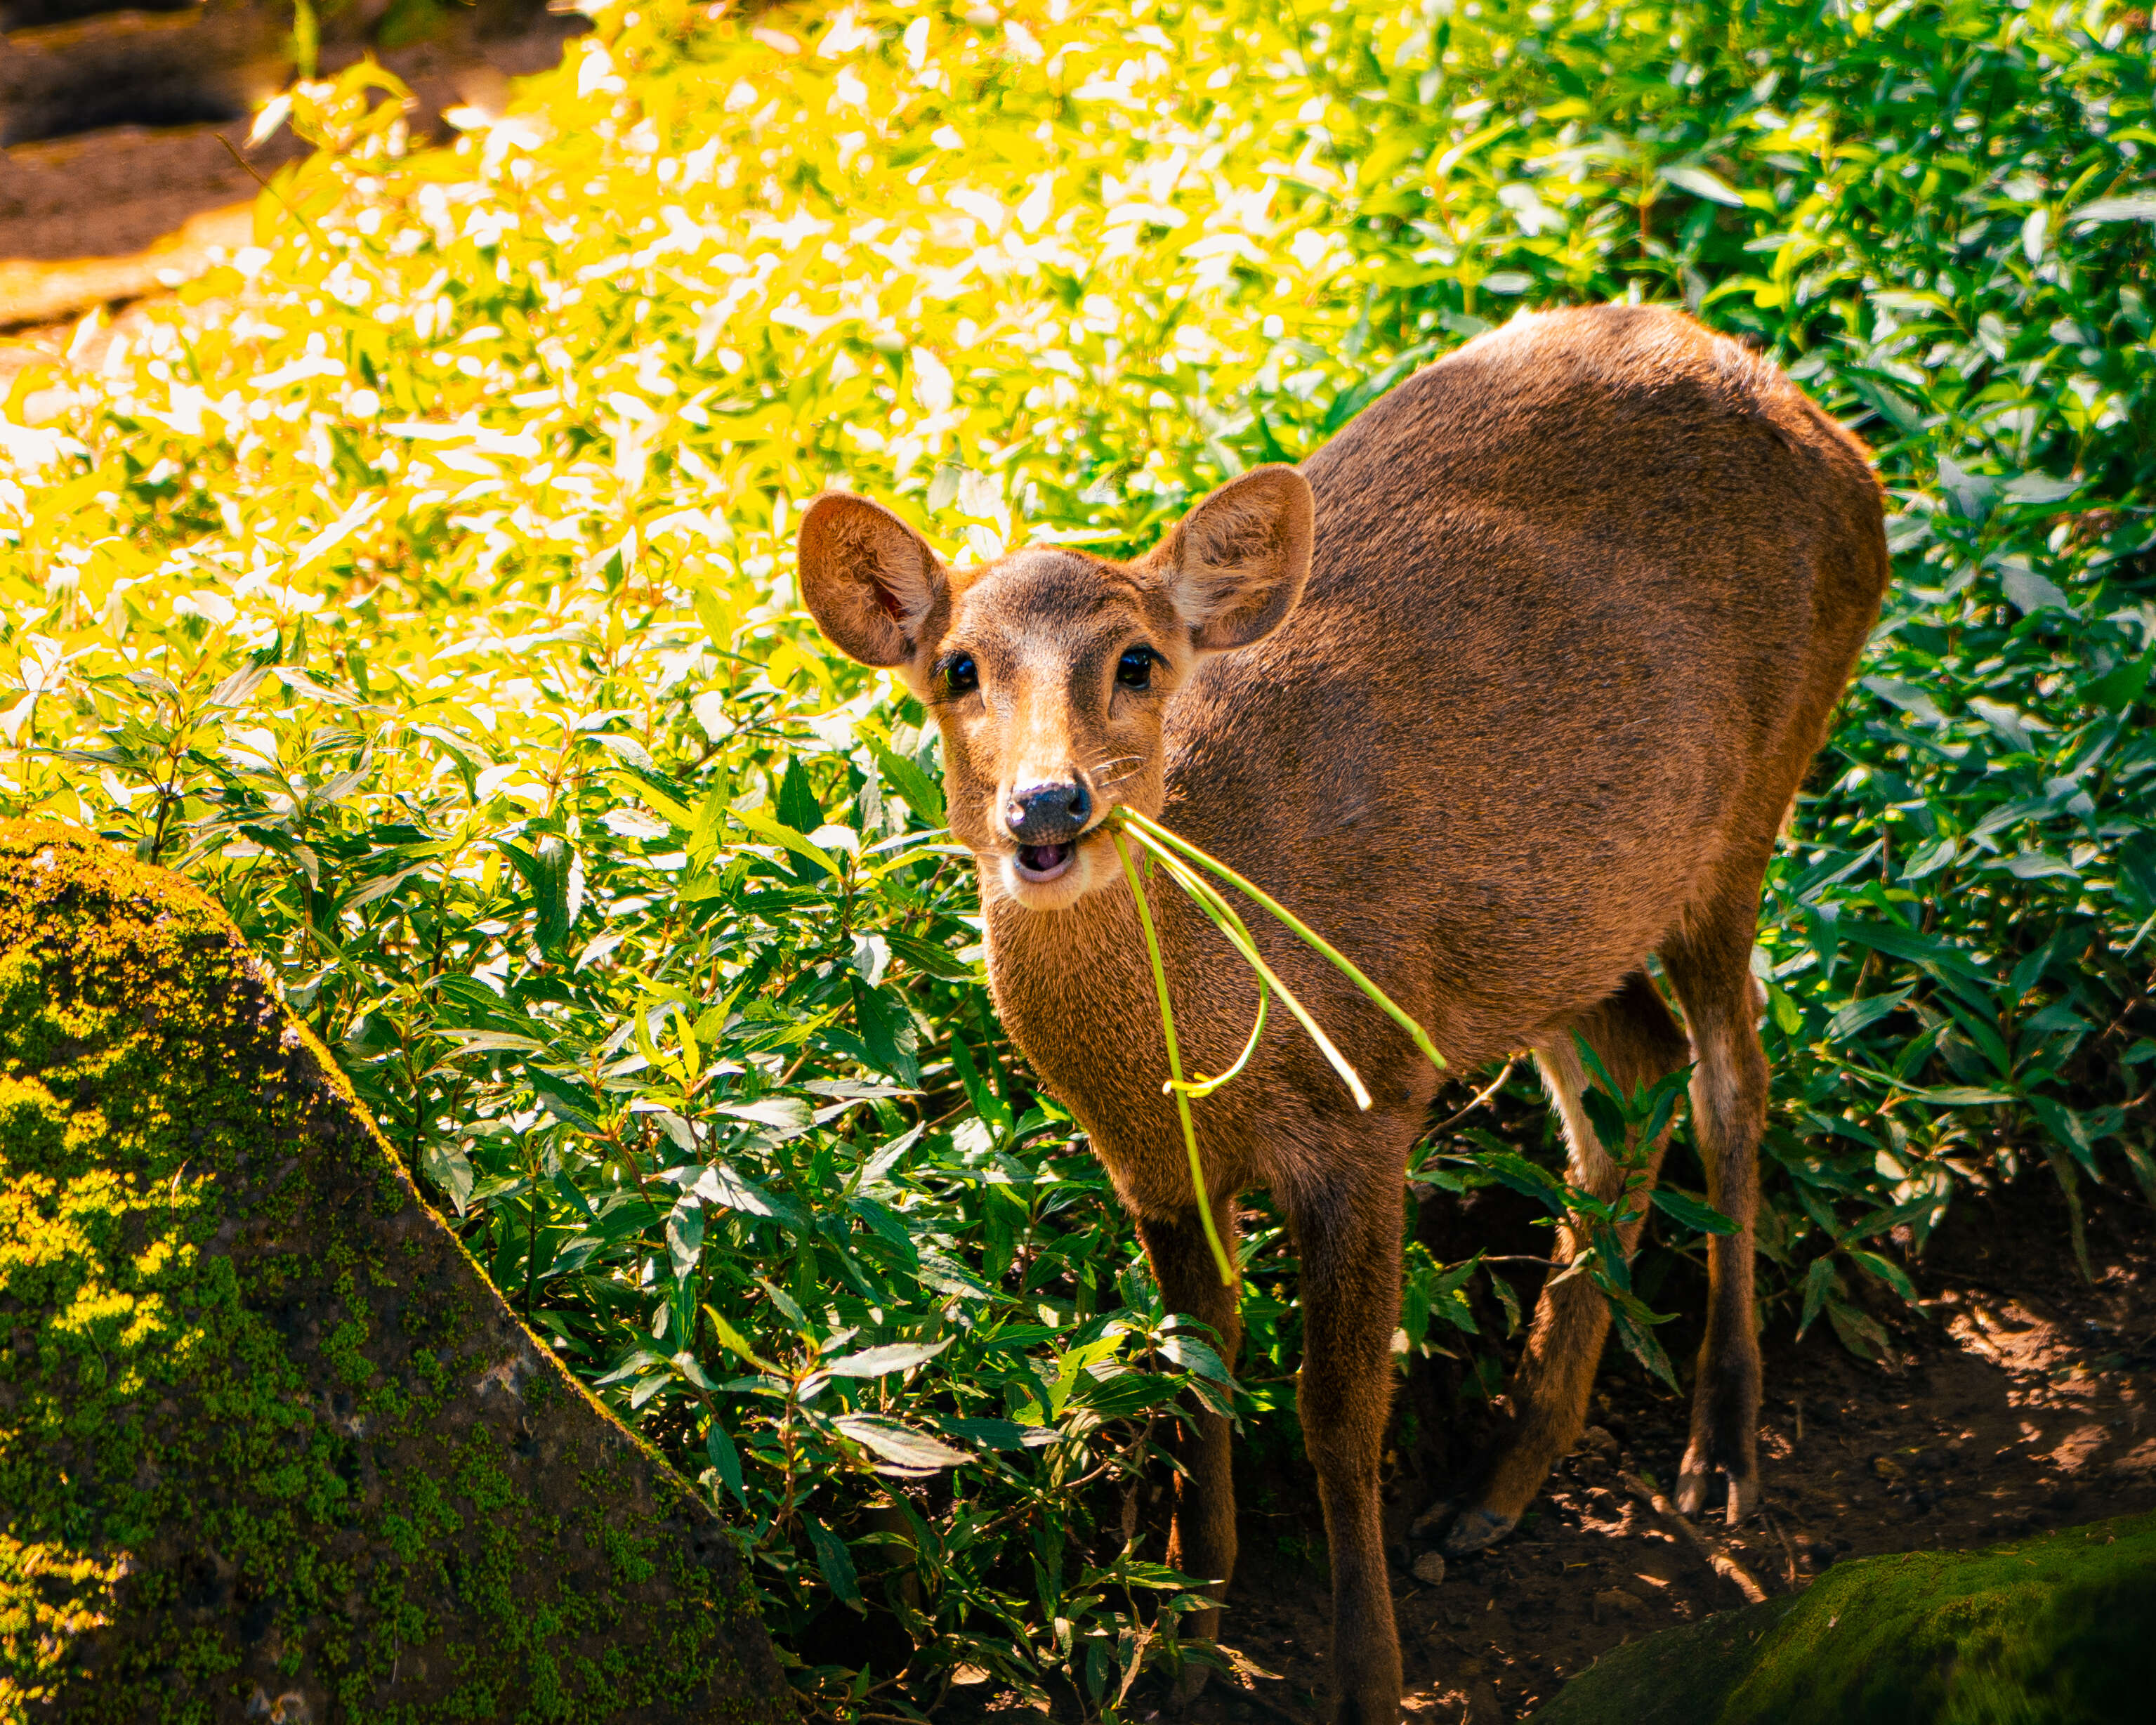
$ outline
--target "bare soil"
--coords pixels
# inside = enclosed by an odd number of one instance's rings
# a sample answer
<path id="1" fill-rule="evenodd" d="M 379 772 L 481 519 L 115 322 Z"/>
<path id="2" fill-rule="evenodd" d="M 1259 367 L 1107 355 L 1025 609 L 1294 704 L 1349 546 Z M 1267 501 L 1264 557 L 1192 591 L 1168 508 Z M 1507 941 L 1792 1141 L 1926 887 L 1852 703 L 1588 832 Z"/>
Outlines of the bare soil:
<path id="1" fill-rule="evenodd" d="M 11 374 L 65 339 L 43 326 L 79 317 L 92 308 L 151 298 L 207 269 L 215 258 L 250 242 L 252 208 L 262 180 L 305 151 L 288 128 L 249 148 L 249 117 L 180 126 L 118 126 L 0 149 L 0 393 Z M 497 114 L 509 103 L 513 80 L 557 64 L 568 39 L 588 27 L 581 16 L 545 16 L 517 35 L 484 39 L 471 30 L 378 55 L 413 93 L 410 124 L 419 138 L 444 134 L 443 110 L 464 105 Z M 324 54 L 326 76 L 358 54 L 349 49 Z"/>
<path id="2" fill-rule="evenodd" d="M 2156 1507 L 2156 1422 L 2148 1404 L 2156 1359 L 2156 1231 L 2138 1200 L 2110 1194 L 2088 1218 L 2096 1281 L 2084 1282 L 2070 1255 L 2065 1204 L 2041 1171 L 1989 1198 L 1962 1197 L 1911 1270 L 1923 1298 L 1920 1312 L 1872 1305 L 1892 1337 L 1892 1358 L 1873 1365 L 1847 1353 L 1823 1320 L 1799 1343 L 1785 1320 L 1768 1334 L 1761 1450 L 1765 1511 L 1733 1530 L 1716 1513 L 1694 1525 L 1705 1549 L 1733 1560 L 1768 1596 L 1799 1589 L 1835 1561 L 1914 1548 L 1958 1548 Z M 1517 1533 L 1487 1552 L 1454 1562 L 1435 1586 L 1414 1580 L 1409 1565 L 1433 1546 L 1407 1533 L 1419 1513 L 1471 1473 L 1473 1454 L 1502 1424 L 1502 1408 L 1443 1419 L 1458 1377 L 1419 1368 L 1401 1399 L 1404 1435 L 1385 1491 L 1409 1719 L 1481 1724 L 1526 1718 L 1570 1676 L 1616 1645 L 1744 1602 L 1742 1594 L 1624 1486 L 1623 1474 L 1672 1481 L 1685 1440 L 1687 1405 L 1613 1348 L 1605 1358 L 1588 1439 L 1550 1481 Z M 1186 1715 L 1198 1725 L 1330 1719 L 1325 1666 L 1331 1610 L 1314 1480 L 1300 1459 L 1270 1452 L 1240 1465 L 1241 1558 L 1223 1640 L 1237 1655 L 1238 1676 L 1216 1680 Z M 1497 1243 L 1524 1220 L 1500 1199 L 1494 1205 L 1452 1206 L 1424 1225 L 1502 1250 L 1535 1247 Z M 1703 1291 L 1673 1275 L 1655 1303 L 1696 1315 Z M 1662 1332 L 1673 1358 L 1685 1360 L 1697 1336 L 1681 1320 Z"/>

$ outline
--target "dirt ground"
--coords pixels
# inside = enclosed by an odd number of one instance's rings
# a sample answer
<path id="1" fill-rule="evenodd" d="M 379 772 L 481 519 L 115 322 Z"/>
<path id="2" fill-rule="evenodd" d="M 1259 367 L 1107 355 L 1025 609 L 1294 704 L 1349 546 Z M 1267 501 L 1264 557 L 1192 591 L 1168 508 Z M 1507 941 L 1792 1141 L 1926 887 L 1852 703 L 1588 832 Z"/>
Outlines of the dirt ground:
<path id="1" fill-rule="evenodd" d="M 0 149 L 0 395 L 13 372 L 64 346 L 74 321 L 96 305 L 121 305 L 154 296 L 203 271 L 213 259 L 251 242 L 251 208 L 260 183 L 305 150 L 287 128 L 249 147 L 249 116 L 218 124 L 177 126 L 118 126 Z M 463 106 L 495 115 L 511 100 L 511 80 L 557 64 L 567 39 L 587 27 L 581 16 L 546 16 L 516 36 L 480 39 L 470 32 L 396 50 L 381 57 L 414 94 L 411 125 L 423 138 L 444 134 L 444 110 Z M 357 55 L 357 51 L 325 54 L 326 74 Z"/>
<path id="2" fill-rule="evenodd" d="M 2156 1359 L 2156 1233 L 2144 1204 L 2113 1194 L 2089 1216 L 2095 1284 L 2083 1282 L 2068 1252 L 2065 1206 L 2047 1173 L 2037 1173 L 1992 1198 L 1959 1199 L 1912 1271 L 1923 1299 L 1921 1313 L 1871 1308 L 1889 1327 L 1893 1357 L 1875 1366 L 1847 1354 L 1823 1321 L 1799 1343 L 1784 1322 L 1767 1336 L 1761 1451 L 1765 1512 L 1732 1531 L 1716 1516 L 1696 1524 L 1704 1550 L 1732 1559 L 1768 1596 L 1799 1589 L 1835 1561 L 1919 1548 L 1958 1548 L 2156 1507 L 2156 1423 L 2148 1403 Z M 1744 1602 L 1742 1594 L 1620 1482 L 1625 1473 L 1671 1482 L 1686 1433 L 1686 1405 L 1612 1348 L 1604 1362 L 1589 1439 L 1554 1476 L 1515 1535 L 1424 1585 L 1404 1566 L 1433 1547 L 1406 1532 L 1486 1431 L 1460 1429 L 1399 1460 L 1386 1503 L 1410 1720 L 1478 1724 L 1526 1718 L 1568 1679 L 1617 1644 Z M 1238 1679 L 1216 1681 L 1186 1716 L 1198 1725 L 1331 1718 L 1324 1666 L 1331 1630 L 1321 1521 L 1308 1470 L 1270 1455 L 1240 1477 L 1241 1560 L 1222 1640 L 1241 1657 Z M 1672 1279 L 1656 1303 L 1696 1315 L 1699 1294 Z M 1685 1360 L 1698 1334 L 1679 1321 L 1662 1332 L 1673 1358 Z M 1431 1408 L 1437 1396 L 1412 1385 L 1402 1402 Z M 1519 1219 L 1493 1216 L 1500 1233 Z"/>

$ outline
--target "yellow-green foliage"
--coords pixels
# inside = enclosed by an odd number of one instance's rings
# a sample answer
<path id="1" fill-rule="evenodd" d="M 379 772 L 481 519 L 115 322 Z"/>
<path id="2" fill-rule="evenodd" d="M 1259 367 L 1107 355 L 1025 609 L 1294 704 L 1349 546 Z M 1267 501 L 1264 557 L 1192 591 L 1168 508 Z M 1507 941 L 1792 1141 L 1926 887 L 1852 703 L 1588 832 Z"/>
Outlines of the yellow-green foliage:
<path id="1" fill-rule="evenodd" d="M 666 1717 L 780 1717 L 777 1673 L 722 1535 L 670 1474 L 546 1362 L 413 1190 L 315 1042 L 286 1019 L 213 901 L 179 880 L 44 826 L 0 828 L 0 1719 L 206 1722 L 297 1694 L 316 1718 L 603 1720 L 618 1708 L 657 1706 Z"/>
<path id="2" fill-rule="evenodd" d="M 1837 1565 L 1796 1599 L 1775 1600 L 1646 1639 L 1606 1656 L 1536 1716 L 1535 1725 L 2088 1725 L 2145 1717 L 2156 1688 L 2156 1516 L 2110 1521 L 1974 1553 L 1912 1552 Z"/>

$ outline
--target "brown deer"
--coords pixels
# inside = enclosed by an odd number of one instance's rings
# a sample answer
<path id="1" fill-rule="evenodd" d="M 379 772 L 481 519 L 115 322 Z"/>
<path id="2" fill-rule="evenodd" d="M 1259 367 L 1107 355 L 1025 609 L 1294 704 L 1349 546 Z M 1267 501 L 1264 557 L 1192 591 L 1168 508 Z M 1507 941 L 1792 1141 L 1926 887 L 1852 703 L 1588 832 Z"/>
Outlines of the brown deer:
<path id="1" fill-rule="evenodd" d="M 1666 308 L 1614 306 L 1522 316 L 1423 371 L 1371 406 L 1301 467 L 1254 470 L 1207 497 L 1146 557 L 1122 564 L 1063 547 L 1026 549 L 954 572 L 892 513 L 846 492 L 819 496 L 799 527 L 801 593 L 830 640 L 860 662 L 896 669 L 940 726 L 952 832 L 978 858 L 993 999 L 1046 1088 L 1071 1107 L 1133 1216 L 1169 1308 L 1209 1324 L 1234 1358 L 1239 1312 L 1206 1247 L 1165 1076 L 1164 1044 L 1133 902 L 1102 820 L 1118 803 L 1158 818 L 1263 887 L 1343 951 L 1428 1029 L 1456 1073 L 1532 1048 L 1566 1127 L 1573 1181 L 1614 1200 L 1625 1179 L 1585 1119 L 1576 1032 L 1627 1091 L 1692 1062 L 1691 1117 L 1712 1200 L 1738 1227 L 1708 1241 L 1711 1295 L 1679 1501 L 1697 1513 L 1720 1476 L 1732 1522 L 1756 1506 L 1759 1364 L 1752 1295 L 1756 1158 L 1769 1083 L 1749 967 L 1763 868 L 1890 579 L 1880 492 L 1861 446 L 1767 362 Z M 1275 1014 L 1245 1075 L 1195 1109 L 1215 1227 L 1230 1240 L 1237 1193 L 1264 1186 L 1285 1209 L 1300 1256 L 1306 1345 L 1298 1401 L 1330 1543 L 1337 1718 L 1391 1725 L 1401 1680 L 1378 1495 L 1401 1275 L 1404 1171 L 1441 1077 L 1351 983 L 1267 917 L 1250 918 L 1260 947 L 1359 1068 L 1374 1101 L 1365 1113 L 1285 1014 Z M 1578 1435 L 1609 1315 L 1602 1294 L 1578 1276 L 1543 1292 L 1515 1382 L 1510 1442 L 1451 1525 L 1447 1549 L 1472 1551 L 1506 1533 Z M 1151 896 L 1188 1068 L 1217 1074 L 1240 1052 L 1258 1000 L 1251 973 L 1182 894 Z M 1237 1554 L 1227 1425 L 1202 1414 L 1183 1447 L 1169 1560 L 1224 1589 Z M 1652 953 L 1676 989 L 1689 1037 L 1646 973 Z"/>

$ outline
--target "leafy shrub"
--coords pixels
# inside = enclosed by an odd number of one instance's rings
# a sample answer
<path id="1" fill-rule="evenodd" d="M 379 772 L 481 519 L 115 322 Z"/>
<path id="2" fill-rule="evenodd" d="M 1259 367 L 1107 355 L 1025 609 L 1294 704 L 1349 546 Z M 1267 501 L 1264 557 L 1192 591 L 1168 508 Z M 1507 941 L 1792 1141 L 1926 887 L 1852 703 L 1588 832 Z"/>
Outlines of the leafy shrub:
<path id="1" fill-rule="evenodd" d="M 379 74 L 301 90 L 290 117 L 322 146 L 258 203 L 256 243 L 101 359 L 18 381 L 0 500 L 0 774 L 6 808 L 89 824 L 216 890 L 511 1296 L 578 1369 L 738 1514 L 771 1614 L 821 1712 L 909 1713 L 969 1666 L 1031 1694 L 1051 1681 L 1112 1712 L 1196 1599 L 1130 1535 L 1179 1395 L 1233 1404 L 1260 1431 L 1291 1421 L 1293 1262 L 1276 1226 L 1249 1232 L 1243 1378 L 1171 1322 L 1067 1117 L 1029 1088 L 988 1009 L 969 875 L 944 845 L 933 734 L 886 681 L 830 660 L 793 603 L 788 531 L 803 500 L 831 482 L 901 500 L 953 557 L 1041 537 L 1128 551 L 1246 464 L 1302 455 L 1412 367 L 1523 305 L 1630 296 L 1677 300 L 1770 351 L 1877 449 L 1901 577 L 1869 659 L 1773 872 L 1758 955 L 1776 1074 L 1766 1312 L 1881 1348 L 1860 1284 L 1908 1291 L 1887 1235 L 1917 1246 L 1957 1190 L 2045 1160 L 2064 1182 L 2156 1178 L 2135 1091 L 2156 869 L 2146 798 L 2151 609 L 2148 27 L 2115 5 L 1551 5 L 1054 2 L 1043 18 L 919 4 L 732 19 L 663 1 L 613 9 L 506 120 L 415 152 Z M 1404 1343 L 1487 1352 L 1462 1291 L 1476 1270 L 1411 1250 Z M 1455 1189 L 1502 1178 L 1561 1206 L 1545 1156 L 1448 1132 L 1419 1173 Z M 1664 1247 L 1689 1254 L 1708 1215 L 1679 1193 L 1661 1212 Z"/>

